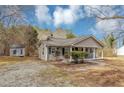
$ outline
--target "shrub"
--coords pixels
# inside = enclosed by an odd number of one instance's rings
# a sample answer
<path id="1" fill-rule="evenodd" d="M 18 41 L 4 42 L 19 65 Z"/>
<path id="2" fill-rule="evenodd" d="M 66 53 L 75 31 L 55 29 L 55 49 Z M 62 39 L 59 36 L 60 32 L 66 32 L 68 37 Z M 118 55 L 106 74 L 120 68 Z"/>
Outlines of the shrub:
<path id="1" fill-rule="evenodd" d="M 88 55 L 88 53 L 81 51 L 72 51 L 71 54 L 72 58 L 73 58 L 75 63 L 79 63 L 79 60 L 77 59 L 83 59 L 87 57 Z"/>

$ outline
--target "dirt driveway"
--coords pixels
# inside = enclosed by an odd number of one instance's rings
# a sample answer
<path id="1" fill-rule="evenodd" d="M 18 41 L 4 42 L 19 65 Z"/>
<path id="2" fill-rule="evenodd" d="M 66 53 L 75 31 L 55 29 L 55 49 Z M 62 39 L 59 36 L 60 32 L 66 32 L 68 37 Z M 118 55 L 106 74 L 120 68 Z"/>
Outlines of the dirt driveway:
<path id="1" fill-rule="evenodd" d="M 34 86 L 34 87 L 41 86 L 39 87 L 49 86 L 72 86 L 69 82 L 68 80 L 66 82 L 66 79 L 68 79 L 64 73 L 60 71 L 54 66 L 43 62 L 37 59 L 26 59 L 22 61 L 21 62 L 20 58 L 15 60 L 15 57 L 14 60 L 9 60 L 9 63 L 5 63 L 8 61 L 4 58 L 3 58 L 1 59 L 0 60 L 0 87 L 20 87 L 31 86 L 29 87 Z M 64 79 L 65 81 L 63 81 Z"/>

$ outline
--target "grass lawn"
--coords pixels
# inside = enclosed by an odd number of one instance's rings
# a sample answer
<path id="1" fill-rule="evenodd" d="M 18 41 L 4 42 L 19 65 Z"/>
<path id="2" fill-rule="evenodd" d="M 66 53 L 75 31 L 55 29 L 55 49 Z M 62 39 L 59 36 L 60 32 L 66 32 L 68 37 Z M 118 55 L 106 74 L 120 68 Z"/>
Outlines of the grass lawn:
<path id="1" fill-rule="evenodd" d="M 99 60 L 92 62 L 88 62 L 81 64 L 68 64 L 60 62 L 45 62 L 40 60 L 35 57 L 0 57 L 0 86 L 66 86 L 74 86 L 85 87 L 89 86 L 93 87 L 98 86 L 98 87 L 105 86 L 124 86 L 124 58 L 120 58 L 116 57 L 112 58 L 106 58 L 103 60 Z"/>

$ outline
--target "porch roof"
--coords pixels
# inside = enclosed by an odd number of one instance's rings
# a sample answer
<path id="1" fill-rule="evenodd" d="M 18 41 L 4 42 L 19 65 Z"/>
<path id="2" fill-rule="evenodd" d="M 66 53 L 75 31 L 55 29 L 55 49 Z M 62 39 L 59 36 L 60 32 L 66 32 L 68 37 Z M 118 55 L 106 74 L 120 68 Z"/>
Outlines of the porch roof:
<path id="1" fill-rule="evenodd" d="M 93 38 L 102 48 L 103 46 L 104 45 L 93 36 L 86 36 L 84 37 L 79 37 L 70 39 L 56 38 L 52 37 L 46 40 L 41 41 L 41 43 L 46 44 L 48 46 L 76 46 L 77 43 L 89 38 Z M 89 46 L 87 47 L 90 47 L 92 46 L 92 44 Z"/>

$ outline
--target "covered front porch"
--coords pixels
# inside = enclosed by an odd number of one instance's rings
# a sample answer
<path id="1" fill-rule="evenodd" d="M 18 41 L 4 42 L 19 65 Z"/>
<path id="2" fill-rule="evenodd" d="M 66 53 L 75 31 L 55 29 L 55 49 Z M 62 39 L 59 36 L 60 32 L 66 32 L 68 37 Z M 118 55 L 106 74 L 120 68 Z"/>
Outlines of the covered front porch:
<path id="1" fill-rule="evenodd" d="M 101 47 L 101 49 L 96 47 L 81 47 L 69 46 L 65 47 L 57 46 L 58 47 L 54 46 L 47 46 L 45 50 L 46 52 L 46 58 L 45 56 L 46 60 L 45 58 L 46 61 L 51 60 L 61 60 L 68 59 L 70 61 L 74 60 L 73 59 L 71 55 L 69 54 L 73 51 L 82 51 L 88 53 L 88 56 L 84 59 L 90 59 L 103 58 L 103 51 Z M 98 51 L 99 50 L 101 51 Z"/>

